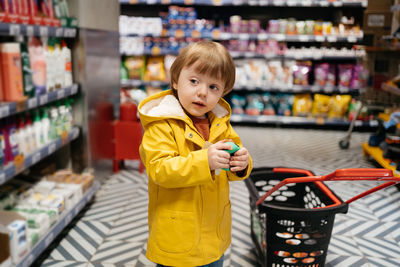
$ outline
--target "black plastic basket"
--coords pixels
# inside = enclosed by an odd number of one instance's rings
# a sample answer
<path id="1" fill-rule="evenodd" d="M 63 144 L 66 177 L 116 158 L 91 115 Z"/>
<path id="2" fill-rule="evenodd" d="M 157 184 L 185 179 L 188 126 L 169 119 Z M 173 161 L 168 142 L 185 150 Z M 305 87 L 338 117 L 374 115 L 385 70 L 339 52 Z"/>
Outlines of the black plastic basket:
<path id="1" fill-rule="evenodd" d="M 366 174 L 365 169 L 354 169 L 340 170 L 326 176 L 316 176 L 310 171 L 301 169 L 279 168 L 255 168 L 246 181 L 246 185 L 249 191 L 251 212 L 251 236 L 256 248 L 259 260 L 262 266 L 285 267 L 316 267 L 324 266 L 336 213 L 347 213 L 349 203 L 361 197 L 396 183 L 400 182 L 400 178 L 394 178 L 390 170 L 378 169 L 367 169 L 373 171 Z M 345 202 L 335 195 L 321 180 L 375 180 L 392 181 L 371 189 Z"/>

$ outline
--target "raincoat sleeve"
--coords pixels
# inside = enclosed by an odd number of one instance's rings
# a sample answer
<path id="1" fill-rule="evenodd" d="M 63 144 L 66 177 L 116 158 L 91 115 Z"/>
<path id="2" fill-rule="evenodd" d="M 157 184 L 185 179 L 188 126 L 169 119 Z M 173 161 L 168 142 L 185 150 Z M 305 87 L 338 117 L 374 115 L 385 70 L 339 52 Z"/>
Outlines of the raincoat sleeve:
<path id="1" fill-rule="evenodd" d="M 251 155 L 249 153 L 249 163 L 245 171 L 244 175 L 240 176 L 236 175 L 236 173 L 232 172 L 227 172 L 229 182 L 230 181 L 234 181 L 247 179 L 250 174 L 252 170 L 253 166 Z M 236 133 L 231 125 L 229 125 L 227 132 L 226 140 L 227 139 L 232 139 L 234 143 L 235 143 L 240 147 L 242 147 L 243 146 L 238 134 Z"/>
<path id="2" fill-rule="evenodd" d="M 173 131 L 167 122 L 157 122 L 149 126 L 144 133 L 140 149 L 141 158 L 146 168 L 148 176 L 155 183 L 166 188 L 175 188 L 188 187 L 207 183 L 213 181 L 208 162 L 207 150 L 206 149 L 189 152 L 188 155 L 183 156 L 179 154 Z"/>

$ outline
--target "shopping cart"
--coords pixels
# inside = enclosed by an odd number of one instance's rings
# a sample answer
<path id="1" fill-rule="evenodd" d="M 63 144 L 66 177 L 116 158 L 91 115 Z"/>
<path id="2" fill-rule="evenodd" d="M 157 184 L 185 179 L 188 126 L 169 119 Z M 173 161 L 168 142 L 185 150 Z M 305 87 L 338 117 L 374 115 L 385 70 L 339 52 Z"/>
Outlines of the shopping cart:
<path id="1" fill-rule="evenodd" d="M 264 168 L 255 168 L 246 182 L 250 197 L 251 218 L 251 236 L 256 248 L 258 259 L 262 266 L 283 267 L 319 267 L 324 266 L 336 213 L 347 213 L 349 203 L 367 195 L 400 182 L 400 177 L 393 177 L 392 170 L 382 169 L 341 169 L 324 176 L 316 176 L 309 170 L 285 168 Z M 325 181 L 349 181 L 376 180 L 385 182 L 362 193 L 344 202 L 322 182 Z"/>

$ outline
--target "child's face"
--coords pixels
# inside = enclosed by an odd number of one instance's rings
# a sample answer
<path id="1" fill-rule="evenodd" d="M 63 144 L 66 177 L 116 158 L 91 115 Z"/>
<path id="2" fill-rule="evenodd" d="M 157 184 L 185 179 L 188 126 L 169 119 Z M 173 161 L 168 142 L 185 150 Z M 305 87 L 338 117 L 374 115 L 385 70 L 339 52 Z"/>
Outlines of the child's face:
<path id="1" fill-rule="evenodd" d="M 206 74 L 202 74 L 196 71 L 197 63 L 196 63 L 189 67 L 183 67 L 179 76 L 177 83 L 173 82 L 173 86 L 177 91 L 178 98 L 181 104 L 186 111 L 193 116 L 199 117 L 203 116 L 214 108 L 224 93 L 224 82 L 220 79 L 214 78 Z"/>

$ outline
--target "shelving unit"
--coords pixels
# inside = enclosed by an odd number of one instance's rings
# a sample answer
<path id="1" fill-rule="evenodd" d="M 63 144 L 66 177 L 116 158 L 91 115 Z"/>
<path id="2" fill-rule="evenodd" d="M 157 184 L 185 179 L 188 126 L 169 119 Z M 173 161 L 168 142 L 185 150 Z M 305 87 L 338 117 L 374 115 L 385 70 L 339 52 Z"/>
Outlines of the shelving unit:
<path id="1" fill-rule="evenodd" d="M 84 124 L 78 120 L 77 126 L 73 126 L 68 132 L 63 132 L 61 137 L 51 141 L 47 144 L 26 155 L 19 155 L 17 159 L 0 168 L 0 185 L 1 185 L 11 180 L 22 172 L 27 170 L 41 161 L 55 156 L 57 151 L 61 149 L 66 149 L 66 155 L 72 160 L 70 148 L 66 148 L 75 140 L 82 139 Z M 70 210 L 66 210 L 62 213 L 60 218 L 34 246 L 22 260 L 11 266 L 29 267 L 35 260 L 50 244 L 56 237 L 71 221 L 93 197 L 101 185 L 96 180 L 93 185 L 84 195 L 77 205 Z M 18 102 L 4 102 L 0 103 L 0 120 L 4 120 L 10 117 L 48 104 L 56 101 L 78 96 L 81 97 L 78 90 L 82 85 L 78 82 L 68 87 L 57 89 L 54 91 L 28 98 Z M 21 36 L 26 37 L 34 36 L 39 37 L 51 37 L 68 38 L 67 42 L 72 45 L 78 36 L 78 28 L 53 27 L 47 26 L 28 25 L 0 23 L 0 36 L 5 40 L 12 40 L 13 37 Z M 76 111 L 84 114 L 78 114 L 84 116 L 86 112 L 79 107 Z"/>
<path id="2" fill-rule="evenodd" d="M 304 46 L 329 47 L 350 47 L 363 41 L 362 30 L 359 35 L 310 35 L 272 34 L 262 28 L 261 32 L 256 34 L 227 32 L 221 25 L 222 19 L 226 24 L 228 16 L 244 14 L 247 20 L 254 19 L 260 20 L 290 17 L 297 17 L 301 20 L 312 19 L 325 19 L 329 21 L 330 13 L 341 12 L 343 8 L 347 13 L 355 16 L 356 21 L 361 22 L 363 9 L 367 7 L 367 1 L 354 2 L 350 1 L 296 0 L 254 0 L 164 0 L 120 0 L 122 15 L 133 16 L 158 17 L 158 12 L 167 10 L 169 5 L 190 6 L 195 8 L 200 19 L 211 19 L 221 23 L 213 29 L 201 33 L 197 30 L 189 29 L 163 29 L 159 35 L 145 34 L 141 35 L 135 34 L 119 35 L 123 38 L 131 36 L 137 38 L 193 38 L 207 39 L 224 42 L 231 40 L 248 41 L 252 40 L 259 41 L 274 40 L 278 42 L 284 42 L 291 46 L 298 47 Z M 243 95 L 268 92 L 273 93 L 288 93 L 297 94 L 304 93 L 317 94 L 348 94 L 354 96 L 360 95 L 361 90 L 338 86 L 324 87 L 313 85 L 303 86 L 296 85 L 288 87 L 237 87 L 226 97 L 228 101 L 234 93 Z M 289 125 L 295 126 L 302 125 L 308 126 L 347 127 L 351 122 L 316 118 L 303 118 L 275 116 L 265 116 L 233 115 L 232 122 L 256 124 Z M 244 52 L 230 51 L 234 60 L 247 59 L 257 59 L 274 60 L 284 62 L 288 60 L 309 60 L 315 62 L 333 62 L 337 64 L 341 63 L 358 62 L 364 54 L 363 53 L 346 56 L 324 56 L 320 53 L 314 53 L 310 56 L 298 56 L 262 54 L 253 52 Z M 148 47 L 144 44 L 144 50 L 134 54 L 138 56 L 143 55 L 150 56 L 177 55 L 177 51 L 162 46 L 158 47 Z M 161 81 L 121 80 L 121 87 L 138 87 L 149 86 L 167 88 L 169 83 Z M 377 125 L 376 121 L 367 122 L 357 121 L 356 128 L 372 127 L 372 131 Z M 315 9 L 317 13 L 312 17 L 305 17 L 304 12 L 294 12 L 297 11 L 307 10 Z M 277 7 L 287 7 L 278 11 Z M 121 54 L 122 58 L 131 54 Z M 237 9 L 238 5 L 244 9 Z"/>
<path id="3" fill-rule="evenodd" d="M 38 241 L 35 245 L 29 252 L 17 265 L 19 267 L 29 267 L 33 262 L 51 243 L 56 237 L 72 220 L 85 206 L 89 202 L 100 187 L 100 182 L 95 181 L 93 185 L 74 208 L 64 213 L 58 221 L 47 233 L 42 239 Z"/>

